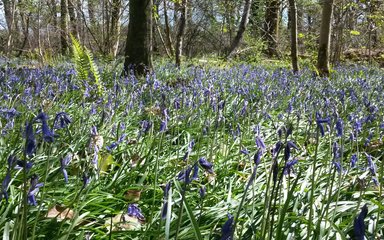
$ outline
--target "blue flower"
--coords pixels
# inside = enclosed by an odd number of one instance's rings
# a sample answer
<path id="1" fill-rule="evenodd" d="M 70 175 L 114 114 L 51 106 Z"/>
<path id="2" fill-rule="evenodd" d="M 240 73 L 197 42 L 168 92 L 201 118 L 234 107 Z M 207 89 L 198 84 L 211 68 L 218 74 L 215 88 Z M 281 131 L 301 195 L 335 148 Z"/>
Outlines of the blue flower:
<path id="1" fill-rule="evenodd" d="M 272 156 L 275 157 L 276 157 L 282 148 L 283 144 L 281 141 L 278 141 L 275 145 L 275 146 L 272 151 Z"/>
<path id="2" fill-rule="evenodd" d="M 165 200 L 162 207 L 161 214 L 161 218 L 164 220 L 166 218 L 168 209 L 168 201 Z"/>
<path id="3" fill-rule="evenodd" d="M 222 228 L 222 231 L 221 240 L 231 240 L 233 239 L 233 235 L 234 217 L 230 214 L 228 212 L 228 219 L 224 224 Z"/>
<path id="4" fill-rule="evenodd" d="M 143 216 L 141 209 L 138 206 L 138 204 L 133 203 L 135 204 L 129 204 L 128 207 L 127 212 L 128 216 L 137 218 L 139 221 L 144 222 L 145 220 L 144 214 Z"/>
<path id="5" fill-rule="evenodd" d="M 8 202 L 8 193 L 7 191 L 10 183 L 11 177 L 10 170 L 8 169 L 7 173 L 3 181 L 2 180 L 2 185 L 0 195 L 0 202 L 4 196 L 4 199 L 5 197 L 7 204 Z"/>
<path id="6" fill-rule="evenodd" d="M 334 161 L 332 162 L 336 169 L 338 173 L 341 173 L 342 171 L 342 167 L 340 162 L 338 161 Z"/>
<path id="7" fill-rule="evenodd" d="M 199 160 L 199 162 L 200 166 L 204 168 L 207 171 L 212 174 L 214 173 L 212 167 L 213 169 L 213 164 L 207 161 L 206 158 L 202 157 Z"/>
<path id="8" fill-rule="evenodd" d="M 39 120 L 40 121 L 42 125 L 42 129 L 43 137 L 44 141 L 49 142 L 53 142 L 55 136 L 53 131 L 51 131 L 49 127 L 47 122 L 48 118 L 48 117 L 44 112 L 40 111 L 40 112 L 34 120 L 35 121 Z"/>
<path id="9" fill-rule="evenodd" d="M 206 194 L 206 188 L 203 184 L 199 189 L 199 192 L 200 198 L 204 198 Z"/>
<path id="10" fill-rule="evenodd" d="M 184 183 L 188 184 L 191 182 L 190 175 L 190 174 L 192 170 L 192 168 L 190 166 L 186 169 L 182 169 L 184 170 L 180 171 L 177 177 L 178 180 L 181 181 L 186 182 Z"/>
<path id="11" fill-rule="evenodd" d="M 167 199 L 169 191 L 171 187 L 171 182 L 168 182 L 165 186 L 163 190 L 164 190 L 164 196 L 163 194 L 164 199 Z"/>
<path id="12" fill-rule="evenodd" d="M 263 152 L 266 148 L 266 147 L 264 143 L 264 142 L 260 136 L 256 136 L 255 143 L 256 141 L 256 146 L 262 150 Z"/>
<path id="13" fill-rule="evenodd" d="M 36 206 L 37 204 L 36 198 L 36 194 L 38 193 L 40 186 L 41 188 L 44 184 L 43 183 L 39 183 L 38 180 L 39 179 L 37 175 L 35 174 L 31 176 L 30 183 L 30 187 L 27 195 L 28 201 L 29 204 L 32 205 Z"/>
<path id="14" fill-rule="evenodd" d="M 83 189 L 89 184 L 90 180 L 89 176 L 84 172 L 82 176 L 82 180 L 83 184 L 82 189 Z"/>
<path id="15" fill-rule="evenodd" d="M 197 164 L 195 163 L 193 167 L 193 171 L 191 181 L 196 180 L 198 180 L 198 174 L 199 168 Z"/>
<path id="16" fill-rule="evenodd" d="M 320 114 L 318 113 L 316 113 L 316 122 L 321 134 L 321 136 L 324 136 L 325 132 L 324 131 L 324 126 L 321 124 L 326 123 L 329 125 L 330 123 L 330 119 L 329 117 L 325 118 L 321 118 Z"/>
<path id="17" fill-rule="evenodd" d="M 245 155 L 248 155 L 249 153 L 248 149 L 244 148 L 240 150 L 240 154 L 241 153 Z"/>
<path id="18" fill-rule="evenodd" d="M 67 127 L 72 121 L 72 120 L 67 113 L 63 112 L 58 112 L 60 113 L 57 113 L 55 118 L 54 121 L 54 128 L 59 129 Z"/>
<path id="19" fill-rule="evenodd" d="M 23 160 L 17 160 L 16 163 L 15 169 L 19 169 L 18 170 L 23 168 L 26 167 L 26 170 L 27 172 L 32 168 L 33 164 L 32 162 L 27 162 Z"/>
<path id="20" fill-rule="evenodd" d="M 377 169 L 375 164 L 372 159 L 372 156 L 366 153 L 365 152 L 367 159 L 368 163 L 368 167 L 371 174 L 374 176 L 376 175 Z"/>
<path id="21" fill-rule="evenodd" d="M 296 163 L 297 165 L 298 160 L 297 159 L 293 159 L 295 160 L 288 161 L 284 167 L 283 174 L 285 175 L 289 175 L 293 169 L 293 167 Z"/>
<path id="22" fill-rule="evenodd" d="M 354 220 L 354 228 L 353 226 L 354 232 L 354 239 L 357 240 L 364 240 L 365 238 L 365 225 L 364 220 L 366 217 L 368 213 L 368 208 L 366 203 L 362 208 L 360 213 L 359 214 Z"/>
<path id="23" fill-rule="evenodd" d="M 357 154 L 353 154 L 351 157 L 350 164 L 351 164 L 351 168 L 354 168 L 355 167 L 358 160 Z"/>
<path id="24" fill-rule="evenodd" d="M 30 157 L 35 153 L 36 149 L 36 141 L 32 124 L 28 122 L 26 124 L 25 132 L 26 136 L 25 153 L 26 155 Z"/>
<path id="25" fill-rule="evenodd" d="M 68 183 L 68 175 L 66 169 L 66 168 L 69 164 L 72 159 L 72 155 L 70 152 L 66 157 L 61 159 L 61 165 L 60 169 L 62 172 L 64 176 L 65 182 Z"/>
<path id="26" fill-rule="evenodd" d="M 260 164 L 262 155 L 263 155 L 263 151 L 259 149 L 255 154 L 254 157 L 254 162 L 255 166 L 258 166 Z"/>

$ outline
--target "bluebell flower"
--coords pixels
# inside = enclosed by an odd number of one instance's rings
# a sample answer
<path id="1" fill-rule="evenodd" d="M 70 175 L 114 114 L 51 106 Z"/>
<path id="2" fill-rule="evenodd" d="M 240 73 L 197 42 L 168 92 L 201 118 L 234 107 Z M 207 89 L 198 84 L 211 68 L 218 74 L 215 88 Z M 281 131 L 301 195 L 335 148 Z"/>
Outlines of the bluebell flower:
<path id="1" fill-rule="evenodd" d="M 201 166 L 207 171 L 212 174 L 214 173 L 213 170 L 213 164 L 207 161 L 206 158 L 202 157 L 199 160 L 199 162 L 200 166 Z"/>
<path id="2" fill-rule="evenodd" d="M 68 175 L 66 169 L 66 168 L 69 164 L 72 159 L 72 155 L 70 152 L 66 157 L 62 158 L 60 162 L 61 164 L 60 170 L 61 170 L 64 176 L 65 182 L 68 183 Z"/>
<path id="3" fill-rule="evenodd" d="M 360 213 L 359 214 L 354 220 L 354 225 L 353 229 L 354 233 L 354 239 L 357 240 L 364 240 L 365 238 L 365 225 L 364 220 L 366 217 L 368 213 L 368 208 L 366 203 L 362 208 Z"/>
<path id="4" fill-rule="evenodd" d="M 39 183 L 38 180 L 39 179 L 37 175 L 35 174 L 31 176 L 30 182 L 30 186 L 29 190 L 27 194 L 28 202 L 31 205 L 37 206 L 36 195 L 38 193 L 40 186 L 41 188 L 44 184 L 43 183 Z"/>
<path id="5" fill-rule="evenodd" d="M 29 171 L 32 167 L 33 166 L 33 162 L 28 162 L 24 160 L 17 160 L 16 163 L 15 169 L 19 170 L 24 168 L 25 167 L 26 167 L 26 171 L 29 172 Z"/>
<path id="6" fill-rule="evenodd" d="M 160 126 L 160 132 L 165 132 L 167 129 L 167 120 L 163 120 L 165 121 L 161 121 Z"/>
<path id="7" fill-rule="evenodd" d="M 358 160 L 357 154 L 353 154 L 351 157 L 350 164 L 352 169 L 353 168 L 355 167 Z"/>
<path id="8" fill-rule="evenodd" d="M 365 141 L 364 146 L 367 147 L 370 143 L 373 137 L 373 133 L 371 131 Z"/>
<path id="9" fill-rule="evenodd" d="M 2 180 L 2 185 L 0 195 L 0 201 L 1 201 L 3 197 L 4 197 L 7 203 L 8 203 L 8 197 L 9 199 L 8 193 L 7 191 L 10 183 L 11 177 L 10 171 L 8 168 L 7 173 L 3 181 Z"/>
<path id="10" fill-rule="evenodd" d="M 17 162 L 18 161 L 17 157 L 11 154 L 8 158 L 7 163 L 8 161 L 8 169 L 12 169 Z"/>
<path id="11" fill-rule="evenodd" d="M 263 152 L 266 148 L 266 147 L 264 143 L 264 142 L 260 136 L 256 136 L 255 143 L 256 141 L 256 146 L 262 150 Z"/>
<path id="12" fill-rule="evenodd" d="M 258 166 L 260 164 L 262 155 L 263 155 L 263 151 L 259 149 L 255 154 L 254 157 L 254 162 L 255 166 Z"/>
<path id="13" fill-rule="evenodd" d="M 343 130 L 344 128 L 342 119 L 338 118 L 338 120 L 336 122 L 336 129 L 337 137 L 341 137 L 343 134 Z"/>
<path id="14" fill-rule="evenodd" d="M 137 206 L 139 205 L 135 203 L 131 204 L 129 204 L 128 207 L 127 212 L 128 216 L 137 218 L 139 221 L 144 222 L 145 220 L 144 214 L 143 216 L 141 209 Z"/>
<path id="15" fill-rule="evenodd" d="M 275 157 L 276 157 L 282 148 L 283 144 L 281 141 L 278 141 L 275 145 L 275 146 L 272 150 L 272 156 Z"/>
<path id="16" fill-rule="evenodd" d="M 25 154 L 30 157 L 35 153 L 36 149 L 36 141 L 34 132 L 32 123 L 27 122 L 26 125 L 25 131 L 26 139 L 25 150 Z"/>
<path id="17" fill-rule="evenodd" d="M 334 142 L 332 148 L 333 155 L 333 159 L 337 159 L 340 158 L 340 149 L 337 143 L 338 142 Z"/>
<path id="18" fill-rule="evenodd" d="M 279 168 L 277 161 L 275 160 L 273 163 L 272 167 L 273 181 L 275 184 L 277 181 L 277 180 Z"/>
<path id="19" fill-rule="evenodd" d="M 196 180 L 198 180 L 198 174 L 199 168 L 197 164 L 194 164 L 193 169 L 191 181 Z"/>
<path id="20" fill-rule="evenodd" d="M 292 141 L 288 141 L 285 147 L 284 154 L 284 158 L 287 162 L 288 161 L 290 157 L 291 149 L 293 148 L 298 150 L 298 148 Z"/>
<path id="21" fill-rule="evenodd" d="M 168 208 L 168 202 L 169 201 L 165 200 L 162 207 L 161 212 L 161 217 L 163 220 L 166 219 Z"/>
<path id="22" fill-rule="evenodd" d="M 200 198 L 204 198 L 206 194 L 206 188 L 203 184 L 199 189 L 199 192 Z"/>
<path id="23" fill-rule="evenodd" d="M 0 111 L 0 116 L 1 116 L 8 120 L 13 118 L 19 114 L 19 112 L 14 108 L 6 109 L 8 108 L 1 108 Z"/>
<path id="24" fill-rule="evenodd" d="M 118 143 L 116 142 L 111 143 L 109 146 L 106 146 L 106 149 L 111 152 L 111 151 L 117 147 L 118 145 Z"/>
<path id="25" fill-rule="evenodd" d="M 319 113 L 316 113 L 316 122 L 321 134 L 321 136 L 324 136 L 325 132 L 324 131 L 324 126 L 321 124 L 327 123 L 329 126 L 330 122 L 330 118 L 329 117 L 325 118 L 321 118 Z"/>
<path id="26" fill-rule="evenodd" d="M 83 184 L 82 189 L 84 189 L 90 182 L 90 177 L 84 172 L 82 176 L 82 180 Z"/>
<path id="27" fill-rule="evenodd" d="M 190 174 L 192 170 L 192 168 L 190 166 L 186 169 L 182 169 L 184 170 L 180 171 L 177 177 L 177 180 L 185 182 L 187 184 L 191 183 Z"/>
<path id="28" fill-rule="evenodd" d="M 165 186 L 163 190 L 164 192 L 163 198 L 166 199 L 167 199 L 169 192 L 169 191 L 171 187 L 171 182 L 168 182 Z"/>
<path id="29" fill-rule="evenodd" d="M 228 219 L 224 224 L 222 228 L 222 234 L 220 239 L 223 240 L 233 240 L 233 235 L 234 217 L 230 214 L 228 212 Z"/>
<path id="30" fill-rule="evenodd" d="M 55 118 L 54 121 L 54 128 L 59 129 L 61 129 L 67 127 L 72 121 L 72 120 L 67 113 L 63 112 L 58 112 L 60 113 L 57 113 Z"/>
<path id="31" fill-rule="evenodd" d="M 379 183 L 377 178 L 376 177 L 372 177 L 372 180 L 375 186 L 379 186 Z"/>
<path id="32" fill-rule="evenodd" d="M 338 161 L 334 161 L 332 162 L 336 169 L 338 173 L 341 173 L 342 171 L 342 167 L 340 162 Z"/>
<path id="33" fill-rule="evenodd" d="M 368 168 L 371 174 L 374 176 L 376 175 L 377 169 L 375 164 L 372 159 L 372 156 L 366 153 L 365 153 L 367 158 L 368 164 Z"/>
<path id="34" fill-rule="evenodd" d="M 143 133 L 147 133 L 150 129 L 152 127 L 152 123 L 150 121 L 144 120 L 140 122 L 141 128 L 141 132 Z"/>
<path id="35" fill-rule="evenodd" d="M 293 166 L 298 163 L 298 160 L 297 159 L 293 159 L 295 160 L 288 161 L 284 167 L 283 174 L 285 175 L 289 175 L 293 169 Z"/>
<path id="36" fill-rule="evenodd" d="M 248 155 L 249 153 L 248 149 L 246 148 L 244 148 L 240 150 L 240 154 L 241 153 L 245 155 Z"/>
<path id="37" fill-rule="evenodd" d="M 44 112 L 40 111 L 40 112 L 36 117 L 34 120 L 34 121 L 38 120 L 40 121 L 42 125 L 42 129 L 43 137 L 44 141 L 49 142 L 53 142 L 54 140 L 54 132 L 50 130 L 47 120 L 48 120 L 48 117 Z"/>

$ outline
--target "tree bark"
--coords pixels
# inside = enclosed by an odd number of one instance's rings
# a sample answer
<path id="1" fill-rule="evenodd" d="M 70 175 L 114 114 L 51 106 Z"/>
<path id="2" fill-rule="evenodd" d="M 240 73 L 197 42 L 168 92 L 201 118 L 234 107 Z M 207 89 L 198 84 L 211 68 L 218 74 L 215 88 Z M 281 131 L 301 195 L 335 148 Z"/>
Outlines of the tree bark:
<path id="1" fill-rule="evenodd" d="M 319 75 L 323 77 L 329 77 L 329 60 L 330 44 L 330 40 L 332 28 L 332 24 L 333 4 L 334 0 L 324 0 L 323 3 L 322 17 L 321 24 L 320 33 L 319 46 L 317 63 L 317 67 Z"/>
<path id="2" fill-rule="evenodd" d="M 123 75 L 128 75 L 133 67 L 135 75 L 144 75 L 150 71 L 152 67 L 152 0 L 129 0 L 129 18 L 128 31 L 126 43 L 125 56 Z"/>
<path id="3" fill-rule="evenodd" d="M 165 26 L 166 42 L 171 56 L 175 55 L 174 54 L 172 43 L 171 34 L 169 23 L 168 10 L 166 0 L 163 1 L 164 5 L 164 18 Z"/>
<path id="4" fill-rule="evenodd" d="M 289 11 L 290 17 L 291 23 L 290 21 L 291 31 L 291 56 L 292 68 L 294 73 L 298 73 L 299 69 L 298 62 L 298 40 L 297 21 L 297 9 L 295 0 L 289 0 Z"/>
<path id="5" fill-rule="evenodd" d="M 78 29 L 77 31 L 78 26 L 76 14 L 75 9 L 75 0 L 68 0 L 68 11 L 70 23 L 70 33 L 79 40 Z"/>
<path id="6" fill-rule="evenodd" d="M 239 45 L 243 37 L 245 31 L 248 24 L 249 20 L 250 11 L 252 3 L 252 0 L 245 0 L 244 5 L 243 12 L 239 26 L 237 33 L 230 46 L 227 52 L 226 57 L 227 58 L 231 57 L 235 50 Z"/>
<path id="7" fill-rule="evenodd" d="M 68 6 L 67 0 L 61 0 L 60 6 L 61 10 L 60 25 L 61 31 L 60 35 L 61 45 L 61 52 L 63 55 L 67 54 L 68 48 Z"/>
<path id="8" fill-rule="evenodd" d="M 6 55 L 10 54 L 12 52 L 13 40 L 13 33 L 15 25 L 15 19 L 16 5 L 16 1 L 14 0 L 3 0 L 4 12 L 6 22 L 8 31 L 7 36 Z"/>
<path id="9" fill-rule="evenodd" d="M 177 34 L 176 39 L 176 57 L 175 55 L 176 65 L 178 67 L 180 67 L 181 62 L 181 58 L 183 46 L 183 39 L 185 31 L 186 21 L 187 4 L 187 0 L 182 0 L 181 5 L 179 8 L 180 14 L 179 25 Z"/>
<path id="10" fill-rule="evenodd" d="M 109 35 L 108 40 L 109 38 L 109 54 L 115 57 L 117 54 L 118 49 L 119 45 L 120 31 L 120 17 L 122 2 L 121 0 L 112 0 L 111 13 L 111 17 Z"/>
<path id="11" fill-rule="evenodd" d="M 265 33 L 265 38 L 267 42 L 267 53 L 270 57 L 277 56 L 278 56 L 277 48 L 278 44 L 278 38 L 279 14 L 280 4 L 279 0 L 269 0 L 266 5 L 267 9 L 266 8 L 265 23 L 264 29 Z"/>

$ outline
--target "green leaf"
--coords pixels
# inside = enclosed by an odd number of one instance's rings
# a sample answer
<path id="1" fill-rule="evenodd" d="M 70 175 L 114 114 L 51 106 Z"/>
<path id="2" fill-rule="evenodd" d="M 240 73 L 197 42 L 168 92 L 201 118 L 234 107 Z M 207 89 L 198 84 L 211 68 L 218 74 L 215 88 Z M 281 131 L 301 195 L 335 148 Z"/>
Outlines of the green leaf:
<path id="1" fill-rule="evenodd" d="M 351 30 L 350 33 L 351 35 L 355 36 L 359 36 L 360 34 L 360 32 L 355 30 Z"/>

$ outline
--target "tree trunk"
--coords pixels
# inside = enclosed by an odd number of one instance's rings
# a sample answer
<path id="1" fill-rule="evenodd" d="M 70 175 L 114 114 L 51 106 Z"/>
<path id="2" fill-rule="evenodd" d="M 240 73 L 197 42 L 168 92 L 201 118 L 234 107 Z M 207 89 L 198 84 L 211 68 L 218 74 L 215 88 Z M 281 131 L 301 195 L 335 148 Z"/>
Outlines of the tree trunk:
<path id="1" fill-rule="evenodd" d="M 60 36 L 61 42 L 61 52 L 63 55 L 67 54 L 68 46 L 68 9 L 67 0 L 61 0 L 60 6 L 61 10 L 61 15 L 60 24 L 61 32 Z"/>
<path id="2" fill-rule="evenodd" d="M 95 8 L 94 0 L 88 0 L 88 4 L 87 6 L 88 10 L 88 14 L 90 22 L 91 28 L 95 26 L 96 25 Z"/>
<path id="3" fill-rule="evenodd" d="M 123 75 L 129 75 L 131 69 L 133 68 L 135 75 L 144 75 L 149 72 L 152 67 L 152 7 L 152 0 L 129 0 L 129 18 L 128 31 L 126 43 L 125 56 Z"/>
<path id="4" fill-rule="evenodd" d="M 329 62 L 330 42 L 332 21 L 333 7 L 333 0 L 324 0 L 323 3 L 322 17 L 321 24 L 320 33 L 319 46 L 317 64 L 317 68 L 320 76 L 324 77 L 328 77 L 329 75 Z"/>
<path id="5" fill-rule="evenodd" d="M 183 46 L 183 39 L 185 31 L 186 21 L 187 4 L 187 0 L 182 0 L 181 5 L 179 8 L 180 12 L 179 26 L 176 38 L 176 62 L 176 66 L 179 67 L 180 67 L 181 62 L 181 58 Z"/>
<path id="6" fill-rule="evenodd" d="M 291 54 L 292 68 L 294 73 L 298 73 L 299 69 L 298 62 L 298 45 L 297 16 L 297 11 L 296 4 L 295 0 L 289 0 L 289 10 L 290 18 L 291 42 Z"/>
<path id="7" fill-rule="evenodd" d="M 121 0 L 112 0 L 111 13 L 111 15 L 110 28 L 108 40 L 109 38 L 109 54 L 115 57 L 117 54 L 118 49 L 119 45 L 120 29 L 120 19 L 121 7 L 122 3 Z"/>
<path id="8" fill-rule="evenodd" d="M 251 6 L 252 4 L 252 0 L 245 0 L 244 5 L 243 12 L 238 30 L 236 35 L 232 42 L 228 51 L 227 50 L 226 58 L 228 58 L 234 53 L 235 49 L 239 46 L 240 42 L 242 39 L 248 23 L 249 22 L 249 18 Z"/>
<path id="9" fill-rule="evenodd" d="M 75 11 L 75 0 L 68 0 L 68 11 L 70 22 L 70 32 L 75 38 L 79 40 L 79 37 L 77 28 L 78 26 L 77 19 Z"/>
<path id="10" fill-rule="evenodd" d="M 8 31 L 7 36 L 6 55 L 10 54 L 12 52 L 13 40 L 13 32 L 15 24 L 16 0 L 3 0 L 4 13 Z"/>
<path id="11" fill-rule="evenodd" d="M 174 54 L 172 43 L 171 35 L 170 30 L 169 22 L 168 11 L 166 0 L 163 1 L 164 5 L 164 18 L 165 26 L 166 42 L 171 56 L 175 55 Z"/>
<path id="12" fill-rule="evenodd" d="M 278 44 L 278 38 L 279 14 L 280 4 L 279 0 L 269 0 L 266 5 L 267 9 L 266 8 L 265 23 L 264 29 L 265 33 L 265 38 L 267 42 L 267 53 L 270 57 L 277 56 L 278 56 L 277 48 Z"/>

